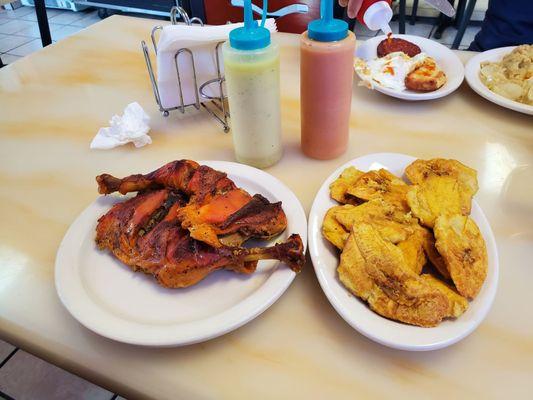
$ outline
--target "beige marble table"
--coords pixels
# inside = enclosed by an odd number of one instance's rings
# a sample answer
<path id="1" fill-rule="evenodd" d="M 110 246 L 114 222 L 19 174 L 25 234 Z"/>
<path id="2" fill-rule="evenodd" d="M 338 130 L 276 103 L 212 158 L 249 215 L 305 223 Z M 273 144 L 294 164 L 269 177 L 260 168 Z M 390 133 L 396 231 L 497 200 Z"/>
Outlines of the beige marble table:
<path id="1" fill-rule="evenodd" d="M 427 353 L 412 353 L 388 349 L 361 336 L 338 316 L 320 289 L 310 262 L 283 296 L 261 316 L 236 331 L 209 342 L 181 348 L 153 349 L 122 344 L 98 336 L 77 323 L 61 305 L 54 288 L 54 261 L 57 248 L 70 223 L 97 196 L 94 176 L 104 171 L 120 175 L 150 170 L 177 158 L 233 160 L 231 136 L 222 132 L 218 124 L 201 111 L 162 118 L 155 105 L 139 44 L 159 21 L 114 16 L 0 70 L 0 337 L 81 376 L 131 398 L 177 399 L 292 398 L 324 399 L 329 398 L 503 398 L 514 399 L 531 398 L 533 388 L 533 118 L 498 107 L 476 95 L 466 84 L 453 94 L 441 100 L 417 103 L 404 102 L 354 86 L 350 150 L 337 160 L 319 162 L 304 157 L 299 150 L 298 37 L 279 34 L 282 50 L 282 106 L 285 155 L 279 164 L 267 170 L 294 190 L 307 212 L 322 181 L 342 162 L 372 152 L 399 152 L 421 157 L 454 157 L 479 170 L 480 189 L 477 198 L 494 229 L 500 253 L 500 285 L 494 306 L 481 326 L 468 338 L 449 348 Z M 91 151 L 88 146 L 97 129 L 132 101 L 137 101 L 151 114 L 153 144 L 141 149 L 126 146 L 108 151 Z M 469 53 L 459 53 L 466 61 Z"/>

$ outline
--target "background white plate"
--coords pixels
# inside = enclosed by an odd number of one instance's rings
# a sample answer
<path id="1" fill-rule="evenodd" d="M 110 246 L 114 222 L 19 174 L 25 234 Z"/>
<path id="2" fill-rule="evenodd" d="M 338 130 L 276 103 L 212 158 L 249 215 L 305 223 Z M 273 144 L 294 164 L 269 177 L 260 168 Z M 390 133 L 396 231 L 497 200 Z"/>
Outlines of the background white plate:
<path id="1" fill-rule="evenodd" d="M 486 61 L 493 62 L 501 61 L 504 56 L 512 51 L 517 46 L 509 46 L 511 47 L 506 47 L 489 50 L 478 54 L 469 60 L 465 68 L 465 73 L 466 79 L 470 87 L 481 96 L 490 101 L 503 107 L 526 114 L 533 115 L 533 106 L 513 101 L 493 92 L 483 84 L 479 76 L 480 66 L 481 63 Z"/>
<path id="2" fill-rule="evenodd" d="M 416 158 L 400 154 L 390 153 L 376 153 L 354 159 L 341 166 L 328 177 L 316 195 L 309 218 L 309 247 L 316 274 L 323 290 L 331 303 L 340 315 L 354 328 L 367 337 L 381 344 L 398 349 L 419 351 L 443 348 L 459 341 L 475 330 L 487 314 L 494 300 L 498 282 L 498 257 L 496 243 L 490 226 L 478 204 L 473 200 L 471 216 L 478 225 L 485 239 L 488 253 L 488 274 L 479 294 L 470 304 L 466 312 L 455 320 L 445 320 L 439 326 L 431 328 L 422 328 L 393 321 L 385 318 L 370 310 L 364 302 L 350 293 L 338 279 L 336 270 L 339 263 L 338 251 L 323 237 L 321 231 L 323 218 L 329 208 L 339 204 L 329 197 L 329 184 L 338 177 L 345 168 L 353 166 L 363 171 L 385 168 L 397 176 L 403 176 L 404 169 Z"/>
<path id="3" fill-rule="evenodd" d="M 195 343 L 219 336 L 238 328 L 263 312 L 281 296 L 295 277 L 295 273 L 286 266 L 276 261 L 260 261 L 256 272 L 251 275 L 242 275 L 229 271 L 216 271 L 196 285 L 183 289 L 167 289 L 159 286 L 153 278 L 142 273 L 135 273 L 106 251 L 99 251 L 94 243 L 95 229 L 98 218 L 110 209 L 112 204 L 125 200 L 123 196 L 102 196 L 81 213 L 68 230 L 57 252 L 55 271 L 56 289 L 61 300 L 69 312 L 82 324 L 98 334 L 122 342 L 152 346 L 175 346 Z M 226 173 L 236 184 L 252 194 L 260 193 L 271 201 L 281 201 L 288 220 L 287 230 L 269 244 L 286 238 L 293 233 L 299 233 L 306 247 L 307 227 L 305 214 L 299 201 L 291 191 L 277 179 L 263 171 L 236 163 L 217 161 L 200 162 Z"/>
<path id="4" fill-rule="evenodd" d="M 456 54 L 446 47 L 439 43 L 426 38 L 410 35 L 394 34 L 393 38 L 401 38 L 418 45 L 423 52 L 435 59 L 439 67 L 443 70 L 447 77 L 447 81 L 442 87 L 435 91 L 431 92 L 417 92 L 409 90 L 397 91 L 382 86 L 374 82 L 374 86 L 375 90 L 393 97 L 412 101 L 425 100 L 429 100 L 443 97 L 455 91 L 461 84 L 464 78 L 464 68 L 462 63 Z M 356 52 L 356 56 L 368 61 L 377 57 L 377 45 L 387 37 L 383 35 L 368 40 L 357 46 Z"/>

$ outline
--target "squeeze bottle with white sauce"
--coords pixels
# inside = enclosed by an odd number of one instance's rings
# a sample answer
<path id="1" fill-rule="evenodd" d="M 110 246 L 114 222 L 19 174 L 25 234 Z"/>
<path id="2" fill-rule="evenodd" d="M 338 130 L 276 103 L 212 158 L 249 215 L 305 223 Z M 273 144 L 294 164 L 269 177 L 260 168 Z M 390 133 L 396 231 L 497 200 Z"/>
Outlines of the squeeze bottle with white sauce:
<path id="1" fill-rule="evenodd" d="M 302 151 L 309 157 L 320 159 L 332 159 L 344 153 L 347 149 L 349 134 L 349 122 L 351 107 L 354 53 L 356 41 L 353 32 L 348 31 L 348 25 L 345 21 L 333 18 L 333 5 L 332 0 L 321 0 L 321 18 L 310 22 L 308 26 L 308 30 L 301 35 L 300 46 L 300 89 L 301 111 L 301 143 Z"/>
<path id="2" fill-rule="evenodd" d="M 231 125 L 235 154 L 237 161 L 260 168 L 266 168 L 276 163 L 282 157 L 281 135 L 279 50 L 277 44 L 271 42 L 270 32 L 264 26 L 267 10 L 267 1 L 263 1 L 263 13 L 260 27 L 252 16 L 251 0 L 244 0 L 244 26 L 231 31 L 229 35 L 229 41 L 223 44 L 223 54 L 226 85 L 231 118 Z"/>
<path id="3" fill-rule="evenodd" d="M 392 0 L 364 0 L 356 17 L 359 22 L 367 26 L 371 30 L 375 31 L 380 30 L 384 32 L 382 33 L 388 34 L 392 32 L 389 25 L 393 15 L 393 12 L 390 5 Z"/>

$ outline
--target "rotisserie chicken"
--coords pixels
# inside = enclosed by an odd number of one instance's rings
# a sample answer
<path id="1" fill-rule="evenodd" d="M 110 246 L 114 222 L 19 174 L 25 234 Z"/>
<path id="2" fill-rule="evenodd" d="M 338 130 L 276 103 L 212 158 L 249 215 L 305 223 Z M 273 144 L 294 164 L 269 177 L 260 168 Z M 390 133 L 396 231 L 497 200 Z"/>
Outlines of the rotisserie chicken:
<path id="1" fill-rule="evenodd" d="M 100 193 L 107 194 L 117 191 L 123 194 L 138 191 L 136 196 L 113 206 L 110 211 L 100 218 L 96 230 L 96 242 L 100 249 L 108 249 L 120 260 L 134 269 L 153 275 L 162 286 L 174 288 L 193 285 L 218 268 L 249 274 L 255 271 L 259 259 L 275 259 L 283 261 L 292 269 L 298 272 L 304 263 L 303 246 L 299 235 L 292 235 L 286 242 L 265 248 L 245 248 L 239 247 L 250 238 L 269 239 L 285 231 L 287 220 L 280 203 L 271 203 L 259 194 L 252 196 L 238 187 L 223 173 L 188 160 L 172 162 L 146 175 L 132 175 L 123 179 L 119 179 L 107 174 L 100 175 L 96 178 Z"/>

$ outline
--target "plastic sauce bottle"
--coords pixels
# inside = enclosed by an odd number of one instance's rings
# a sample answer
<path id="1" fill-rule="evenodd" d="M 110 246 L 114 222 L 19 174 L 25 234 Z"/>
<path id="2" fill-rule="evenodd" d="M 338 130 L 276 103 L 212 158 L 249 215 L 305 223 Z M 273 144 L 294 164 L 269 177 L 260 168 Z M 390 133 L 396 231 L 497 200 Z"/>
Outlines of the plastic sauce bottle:
<path id="1" fill-rule="evenodd" d="M 233 29 L 229 35 L 229 41 L 223 45 L 223 54 L 227 92 L 231 117 L 231 125 L 235 154 L 237 161 L 260 168 L 266 168 L 276 163 L 282 157 L 280 107 L 280 85 L 279 50 L 276 44 L 271 42 L 270 31 L 264 27 L 267 7 L 267 1 L 263 1 L 263 14 L 261 27 L 252 18 L 251 0 L 244 0 L 244 27 Z"/>
<path id="2" fill-rule="evenodd" d="M 301 146 L 304 153 L 310 157 L 320 159 L 333 159 L 346 151 L 349 137 L 349 122 L 351 106 L 353 75 L 353 63 L 356 40 L 354 34 L 348 30 L 348 24 L 344 21 L 333 18 L 333 7 L 332 0 L 321 0 L 321 19 L 309 22 L 308 30 L 301 35 L 300 48 L 301 64 L 300 68 L 301 124 Z"/>
<path id="3" fill-rule="evenodd" d="M 390 6 L 392 0 L 364 0 L 362 5 L 356 17 L 359 22 L 367 26 L 371 30 L 381 30 L 383 33 L 388 34 L 392 32 L 389 25 L 393 15 L 393 12 Z"/>

